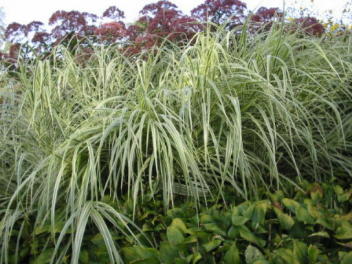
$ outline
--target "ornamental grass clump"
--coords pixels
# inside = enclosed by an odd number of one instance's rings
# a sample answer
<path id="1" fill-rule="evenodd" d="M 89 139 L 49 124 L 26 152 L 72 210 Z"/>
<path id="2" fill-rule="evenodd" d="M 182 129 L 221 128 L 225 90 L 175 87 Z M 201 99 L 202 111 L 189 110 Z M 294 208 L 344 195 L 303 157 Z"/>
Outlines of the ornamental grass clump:
<path id="1" fill-rule="evenodd" d="M 120 263 L 119 245 L 115 244 L 114 235 L 123 233 L 140 246 L 156 246 L 133 222 L 133 215 L 124 215 L 120 205 L 121 197 L 129 196 L 134 212 L 146 195 L 161 195 L 165 209 L 172 207 L 178 197 L 194 200 L 196 204 L 206 203 L 210 199 L 226 202 L 224 188 L 229 188 L 244 199 L 256 199 L 258 187 L 270 190 L 288 190 L 294 186 L 299 187 L 302 180 L 322 181 L 333 177 L 344 180 L 352 176 L 351 142 L 352 134 L 352 78 L 351 42 L 341 37 L 330 40 L 302 38 L 276 27 L 269 32 L 255 35 L 221 32 L 197 35 L 189 46 L 181 48 L 168 43 L 152 52 L 135 57 L 127 57 L 112 48 L 94 47 L 95 51 L 84 64 L 78 62 L 73 54 L 60 46 L 50 58 L 21 65 L 16 81 L 2 75 L 2 100 L 0 118 L 0 236 L 1 253 L 0 263 L 20 262 L 22 237 L 30 230 L 49 229 L 42 252 L 47 249 L 52 263 L 65 262 L 78 263 L 85 235 L 95 229 L 103 238 L 111 263 Z"/>

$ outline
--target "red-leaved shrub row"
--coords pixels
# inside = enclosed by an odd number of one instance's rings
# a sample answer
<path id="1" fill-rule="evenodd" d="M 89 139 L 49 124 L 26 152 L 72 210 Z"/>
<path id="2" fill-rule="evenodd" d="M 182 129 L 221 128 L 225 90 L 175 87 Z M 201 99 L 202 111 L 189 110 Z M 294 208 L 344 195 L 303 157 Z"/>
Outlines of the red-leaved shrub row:
<path id="1" fill-rule="evenodd" d="M 30 56 L 48 54 L 52 48 L 59 44 L 71 43 L 72 39 L 82 42 L 108 45 L 115 44 L 127 54 L 133 55 L 159 44 L 166 39 L 180 45 L 188 41 L 198 32 L 205 30 L 206 25 L 222 25 L 229 30 L 249 20 L 249 31 L 269 30 L 273 22 L 277 20 L 282 20 L 284 14 L 277 8 L 271 8 L 261 7 L 254 13 L 247 10 L 246 4 L 239 0 L 206 0 L 202 4 L 193 9 L 190 16 L 186 15 L 179 10 L 176 5 L 168 1 L 160 1 L 144 6 L 140 12 L 140 16 L 138 20 L 128 25 L 123 21 L 125 13 L 114 5 L 105 10 L 101 16 L 91 13 L 75 11 L 55 11 L 49 19 L 49 27 L 42 22 L 36 21 L 23 25 L 15 22 L 8 25 L 5 32 L 6 40 L 12 44 L 8 53 L 0 53 L 0 59 L 10 62 L 16 61 L 22 43 L 27 45 L 27 52 L 32 52 Z M 303 28 L 306 34 L 318 36 L 324 34 L 324 27 L 313 17 L 296 18 L 292 25 Z"/>

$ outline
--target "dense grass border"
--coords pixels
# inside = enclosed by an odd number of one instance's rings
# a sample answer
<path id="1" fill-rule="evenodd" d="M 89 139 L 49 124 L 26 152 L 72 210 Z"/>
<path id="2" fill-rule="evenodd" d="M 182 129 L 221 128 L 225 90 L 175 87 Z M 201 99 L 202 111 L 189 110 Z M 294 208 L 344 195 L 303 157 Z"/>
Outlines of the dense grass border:
<path id="1" fill-rule="evenodd" d="M 351 146 L 352 129 L 351 78 L 351 43 L 349 37 L 330 40 L 306 38 L 287 33 L 275 26 L 270 32 L 252 35 L 244 31 L 240 34 L 218 32 L 198 35 L 192 45 L 181 48 L 167 44 L 153 52 L 132 58 L 119 54 L 112 48 L 97 48 L 93 56 L 82 65 L 71 52 L 60 46 L 50 59 L 21 65 L 15 81 L 4 75 L 1 81 L 5 85 L 1 107 L 0 170 L 1 263 L 19 260 L 18 250 L 14 256 L 9 255 L 9 246 L 16 233 L 18 249 L 22 245 L 21 237 L 26 222 L 30 221 L 35 229 L 49 224 L 51 234 L 47 241 L 54 241 L 56 248 L 52 255 L 52 262 L 60 262 L 67 255 L 71 255 L 71 263 L 78 263 L 86 230 L 95 226 L 102 236 L 112 263 L 122 262 L 120 253 L 111 230 L 123 232 L 140 245 L 146 245 L 139 236 L 145 234 L 131 221 L 146 195 L 160 195 L 165 209 L 172 207 L 179 194 L 194 202 L 195 208 L 212 200 L 227 204 L 225 188 L 229 188 L 244 200 L 258 198 L 259 189 L 287 191 L 294 187 L 299 189 L 303 180 L 326 181 L 335 178 L 348 181 L 352 173 Z M 132 201 L 133 213 L 126 216 L 116 208 L 105 202 L 106 197 L 118 204 L 125 194 Z"/>

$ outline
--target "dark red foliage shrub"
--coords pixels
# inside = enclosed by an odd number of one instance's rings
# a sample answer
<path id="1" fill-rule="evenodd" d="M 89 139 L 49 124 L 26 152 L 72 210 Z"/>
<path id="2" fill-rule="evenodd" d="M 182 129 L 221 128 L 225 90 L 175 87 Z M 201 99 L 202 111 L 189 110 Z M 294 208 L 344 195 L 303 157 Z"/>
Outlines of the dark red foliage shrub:
<path id="1" fill-rule="evenodd" d="M 181 12 L 177 10 L 177 6 L 174 4 L 168 1 L 158 1 L 158 2 L 146 5 L 143 8 L 140 12 L 140 14 L 142 14 L 146 16 L 152 17 L 157 15 L 164 11 L 174 11 L 175 13 L 179 13 Z"/>
<path id="2" fill-rule="evenodd" d="M 158 39 L 155 35 L 147 33 L 143 36 L 139 36 L 135 39 L 135 43 L 134 44 L 138 47 L 146 49 L 148 49 L 152 47 L 157 44 L 158 40 Z"/>
<path id="3" fill-rule="evenodd" d="M 295 19 L 292 26 L 294 28 L 291 30 L 296 30 L 299 28 L 301 28 L 305 34 L 307 34 L 313 36 L 321 36 L 325 31 L 324 26 L 314 17 L 303 17 L 301 18 Z"/>
<path id="4" fill-rule="evenodd" d="M 195 19 L 191 17 L 186 16 L 182 16 L 174 20 L 172 24 L 171 25 L 171 29 L 172 33 L 171 38 L 174 39 L 174 37 L 181 37 L 180 41 L 182 39 L 190 40 L 189 39 L 194 36 L 194 34 L 203 30 L 204 26 L 201 24 Z"/>
<path id="5" fill-rule="evenodd" d="M 204 3 L 195 8 L 191 12 L 192 16 L 204 22 L 211 22 L 217 24 L 222 24 L 226 22 L 229 27 L 232 27 L 236 25 L 241 24 L 245 16 L 244 13 L 246 9 L 246 4 L 241 1 L 237 0 L 206 0 Z"/>
<path id="6" fill-rule="evenodd" d="M 277 18 L 279 18 L 283 16 L 283 13 L 277 8 L 270 8 L 262 7 L 257 10 L 257 11 L 252 17 L 251 15 L 251 20 L 255 22 L 265 22 L 263 23 L 271 22 Z"/>
<path id="7" fill-rule="evenodd" d="M 119 39 L 121 39 L 125 37 L 127 33 L 124 23 L 120 22 L 112 22 L 108 23 L 105 23 L 100 26 L 96 28 L 95 33 L 101 41 L 106 41 L 109 43 L 113 43 L 117 41 Z"/>
<path id="8" fill-rule="evenodd" d="M 27 35 L 32 32 L 36 32 L 40 30 L 44 30 L 42 28 L 44 25 L 45 24 L 39 21 L 32 21 L 31 23 L 27 24 L 25 28 L 26 32 Z"/>
<path id="9" fill-rule="evenodd" d="M 13 23 L 9 25 L 8 26 L 5 31 L 5 38 L 9 41 L 13 43 L 22 42 L 28 41 L 27 37 L 32 36 L 30 35 L 35 35 L 40 31 L 44 31 L 43 27 L 44 25 L 45 24 L 39 21 L 34 21 L 26 25 L 24 25 L 17 23 Z M 36 39 L 38 39 L 37 36 Z"/>
<path id="10" fill-rule="evenodd" d="M 270 30 L 274 22 L 282 18 L 283 17 L 283 13 L 277 8 L 272 8 L 260 7 L 254 14 L 250 16 L 250 30 L 253 32 L 258 32 Z"/>
<path id="11" fill-rule="evenodd" d="M 112 6 L 108 8 L 103 12 L 103 17 L 108 18 L 115 20 L 120 20 L 124 18 L 125 18 L 124 12 L 115 6 Z"/>
<path id="12" fill-rule="evenodd" d="M 81 65 L 82 66 L 86 65 L 87 62 L 92 58 L 94 54 L 94 50 L 92 48 L 88 47 L 81 47 L 77 48 L 74 58 L 74 59 L 76 63 Z"/>
<path id="13" fill-rule="evenodd" d="M 188 43 L 196 33 L 204 30 L 208 21 L 223 26 L 228 29 L 242 24 L 246 18 L 246 4 L 239 0 L 204 0 L 204 3 L 193 9 L 190 16 L 183 14 L 176 5 L 169 1 L 159 1 L 145 6 L 140 12 L 141 17 L 134 23 L 127 27 L 123 21 L 124 12 L 115 6 L 108 7 L 100 17 L 91 13 L 75 11 L 57 11 L 49 18 L 49 23 L 52 27 L 51 32 L 47 32 L 43 23 L 39 21 L 34 21 L 26 25 L 15 23 L 10 24 L 5 31 L 6 40 L 13 44 L 8 54 L 0 53 L 0 60 L 16 60 L 20 51 L 23 58 L 30 58 L 34 56 L 48 56 L 52 48 L 59 43 L 63 44 L 75 54 L 79 51 L 78 61 L 89 58 L 93 49 L 83 50 L 93 44 L 106 45 L 118 43 L 118 48 L 122 50 L 125 54 L 132 55 L 159 45 L 166 40 L 181 45 Z M 249 17 L 249 32 L 255 33 L 270 29 L 274 22 L 282 18 L 282 12 L 276 8 L 261 7 Z M 296 31 L 301 28 L 308 35 L 319 36 L 324 33 L 324 27 L 314 17 L 304 17 L 295 20 L 293 24 L 288 25 L 289 31 Z M 210 28 L 216 31 L 216 26 Z M 17 43 L 26 44 L 21 46 Z"/>
<path id="14" fill-rule="evenodd" d="M 86 36 L 93 35 L 95 29 L 94 22 L 99 18 L 95 15 L 90 13 L 74 11 L 57 11 L 49 18 L 49 25 L 55 26 L 54 27 L 51 33 L 55 39 L 61 39 L 69 33 L 73 33 L 78 36 Z"/>
<path id="15" fill-rule="evenodd" d="M 130 42 L 135 40 L 139 35 L 143 34 L 144 31 L 146 26 L 143 25 L 137 22 L 136 23 L 131 25 L 127 27 L 126 32 L 127 37 Z"/>
<path id="16" fill-rule="evenodd" d="M 0 52 L 0 61 L 6 65 L 9 65 L 14 66 L 17 61 L 19 54 L 21 45 L 18 43 L 14 43 L 16 44 L 12 44 L 9 49 L 9 52 L 7 53 Z"/>
<path id="17" fill-rule="evenodd" d="M 9 56 L 12 58 L 17 58 L 19 54 L 20 46 L 20 44 L 18 43 L 14 44 L 12 44 L 9 50 Z"/>
<path id="18" fill-rule="evenodd" d="M 17 42 L 22 40 L 26 35 L 26 25 L 23 25 L 16 22 L 9 24 L 5 30 L 5 39 L 11 42 Z"/>
<path id="19" fill-rule="evenodd" d="M 169 35 L 172 31 L 172 24 L 175 23 L 175 20 L 182 17 L 184 15 L 177 8 L 177 6 L 168 1 L 159 1 L 159 2 L 147 5 L 139 13 L 143 15 L 137 22 L 137 25 L 145 30 L 147 34 L 151 35 L 152 34 L 156 34 L 161 37 L 165 37 Z"/>
<path id="20" fill-rule="evenodd" d="M 129 51 L 138 52 L 144 49 L 148 49 L 159 44 L 166 39 L 174 42 L 183 43 L 193 37 L 195 33 L 202 30 L 202 25 L 195 19 L 185 15 L 180 11 L 178 10 L 176 5 L 168 1 L 159 1 L 159 2 L 147 5 L 139 13 L 143 15 L 135 24 L 130 26 L 127 31 L 130 43 L 132 43 L 133 47 L 128 48 Z"/>
<path id="21" fill-rule="evenodd" d="M 32 40 L 33 43 L 47 43 L 50 38 L 50 34 L 46 32 L 36 32 L 33 37 Z"/>

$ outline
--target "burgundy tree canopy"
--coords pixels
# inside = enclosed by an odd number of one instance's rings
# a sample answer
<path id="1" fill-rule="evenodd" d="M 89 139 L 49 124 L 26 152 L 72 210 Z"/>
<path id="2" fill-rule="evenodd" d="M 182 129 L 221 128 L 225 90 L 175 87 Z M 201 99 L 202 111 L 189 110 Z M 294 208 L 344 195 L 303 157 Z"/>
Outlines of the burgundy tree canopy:
<path id="1" fill-rule="evenodd" d="M 245 15 L 246 8 L 247 8 L 246 4 L 241 1 L 237 0 L 206 0 L 204 3 L 195 8 L 191 12 L 192 16 L 204 22 L 211 22 L 217 24 L 221 24 L 230 21 L 237 23 L 239 23 L 244 19 Z"/>
<path id="2" fill-rule="evenodd" d="M 17 56 L 20 50 L 21 44 L 32 45 L 31 50 L 36 50 L 36 54 L 47 53 L 56 45 L 74 37 L 79 43 L 88 38 L 89 44 L 98 45 L 104 45 L 117 44 L 117 47 L 132 54 L 147 50 L 167 40 L 182 45 L 189 42 L 196 33 L 204 30 L 208 22 L 219 25 L 223 24 L 228 30 L 237 25 L 241 25 L 247 18 L 250 24 L 249 31 L 251 33 L 269 29 L 274 21 L 283 18 L 283 13 L 277 8 L 260 7 L 254 14 L 247 11 L 247 7 L 245 3 L 239 0 L 204 0 L 204 2 L 192 10 L 190 16 L 186 15 L 173 3 L 169 1 L 159 1 L 145 6 L 141 9 L 139 18 L 132 24 L 124 23 L 125 13 L 116 6 L 109 6 L 100 16 L 87 12 L 58 10 L 51 15 L 47 25 L 39 21 L 34 21 L 26 25 L 14 22 L 8 25 L 5 31 L 6 40 L 14 45 L 10 50 L 11 54 L 1 54 L 1 58 Z M 302 17 L 295 20 L 291 29 L 296 30 L 300 27 L 307 35 L 318 36 L 324 33 L 324 28 L 315 17 Z M 217 30 L 212 25 L 212 29 Z"/>

